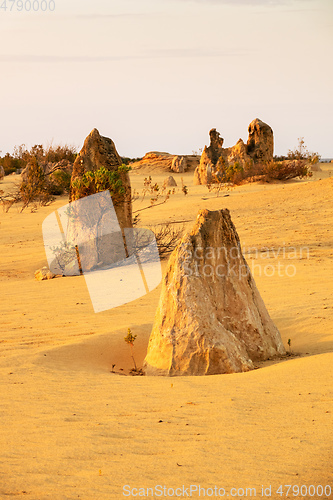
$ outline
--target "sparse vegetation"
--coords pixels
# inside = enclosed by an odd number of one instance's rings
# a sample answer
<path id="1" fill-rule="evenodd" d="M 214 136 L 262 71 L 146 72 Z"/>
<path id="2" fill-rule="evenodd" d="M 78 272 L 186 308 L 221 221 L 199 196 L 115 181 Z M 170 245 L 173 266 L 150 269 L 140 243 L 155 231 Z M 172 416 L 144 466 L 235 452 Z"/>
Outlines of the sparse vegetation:
<path id="1" fill-rule="evenodd" d="M 63 146 L 59 145 L 55 146 L 51 145 L 46 147 L 36 144 L 29 151 L 24 144 L 19 146 L 15 146 L 13 156 L 8 153 L 2 158 L 0 158 L 0 163 L 4 168 L 6 175 L 14 172 L 19 173 L 25 169 L 24 177 L 21 182 L 11 193 L 1 194 L 0 201 L 7 212 L 11 206 L 16 203 L 22 202 L 22 206 L 21 211 L 31 205 L 34 212 L 38 205 L 47 205 L 53 201 L 55 195 L 59 195 L 69 191 L 69 187 L 71 174 L 69 170 L 76 157 L 76 148 L 68 145 Z"/>
<path id="2" fill-rule="evenodd" d="M 184 184 L 183 177 L 181 177 L 182 191 L 185 196 L 188 194 L 188 187 Z"/>
<path id="3" fill-rule="evenodd" d="M 142 375 L 144 374 L 142 370 L 143 369 L 138 369 L 135 361 L 133 352 L 134 342 L 137 337 L 137 335 L 133 335 L 130 328 L 128 328 L 128 332 L 126 336 L 124 338 L 125 342 L 130 346 L 131 354 L 132 359 L 134 364 L 134 369 L 130 370 L 130 374 L 133 375 Z"/>
<path id="4" fill-rule="evenodd" d="M 304 137 L 300 137 L 299 139 L 298 137 L 298 144 L 293 150 L 289 150 L 287 158 L 290 160 L 306 160 L 312 162 L 310 163 L 314 163 L 318 162 L 321 157 L 317 152 L 309 152 L 305 144 Z"/>
<path id="5" fill-rule="evenodd" d="M 244 163 L 237 161 L 228 164 L 222 156 L 219 159 L 213 173 L 213 182 L 207 185 L 209 191 L 217 191 L 218 195 L 221 190 L 247 182 L 253 182 L 258 181 L 267 182 L 271 182 L 275 180 L 285 181 L 297 178 L 302 178 L 311 177 L 312 173 L 309 167 L 319 161 L 320 157 L 319 153 L 312 153 L 308 151 L 304 143 L 304 138 L 299 138 L 298 146 L 293 150 L 289 150 L 288 156 L 274 157 L 274 160 L 267 162 L 255 163 L 253 161 Z"/>
<path id="6" fill-rule="evenodd" d="M 87 171 L 82 177 L 77 179 L 72 182 L 72 191 L 73 199 L 78 199 L 107 190 L 110 191 L 111 196 L 121 195 L 125 193 L 125 189 L 120 174 L 127 173 L 131 168 L 125 165 L 120 165 L 116 171 L 110 171 L 103 167 L 95 171 Z"/>
<path id="7" fill-rule="evenodd" d="M 150 226 L 149 229 L 151 229 L 155 235 L 160 257 L 162 259 L 167 258 L 177 245 L 184 232 L 184 225 L 180 226 L 180 227 L 176 224 L 169 222 L 156 226 Z"/>
<path id="8" fill-rule="evenodd" d="M 153 183 L 152 178 L 153 177 L 149 176 L 144 179 L 144 183 L 141 196 L 139 192 L 134 191 L 132 198 L 132 202 L 138 200 L 140 197 L 142 203 L 147 195 L 153 195 L 150 199 L 150 205 L 141 208 L 134 211 L 133 214 L 137 214 L 137 213 L 150 208 L 163 204 L 167 202 L 171 195 L 175 193 L 175 189 L 171 189 L 167 190 L 163 185 L 162 190 L 157 183 Z M 163 200 L 157 203 L 161 196 Z M 135 215 L 134 219 L 137 217 Z"/>
<path id="9" fill-rule="evenodd" d="M 131 163 L 138 162 L 142 160 L 143 159 L 142 157 L 132 158 L 127 157 L 123 156 L 121 158 L 123 164 L 128 165 Z"/>
<path id="10" fill-rule="evenodd" d="M 224 169 L 217 164 L 217 169 L 213 175 L 215 183 L 207 184 L 209 191 L 215 191 L 219 192 L 224 189 L 247 182 L 254 182 L 258 181 L 267 182 L 271 182 L 275 180 L 285 181 L 297 178 L 302 178 L 311 177 L 312 173 L 310 169 L 310 163 L 305 160 L 296 160 L 272 161 L 264 163 L 257 163 L 249 162 L 245 163 L 237 162 L 226 165 Z"/>

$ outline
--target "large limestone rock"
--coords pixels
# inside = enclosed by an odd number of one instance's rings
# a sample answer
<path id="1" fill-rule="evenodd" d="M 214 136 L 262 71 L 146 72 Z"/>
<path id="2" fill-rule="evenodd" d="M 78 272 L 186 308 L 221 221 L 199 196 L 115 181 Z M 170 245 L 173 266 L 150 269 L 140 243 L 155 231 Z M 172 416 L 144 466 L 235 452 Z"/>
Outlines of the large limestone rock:
<path id="1" fill-rule="evenodd" d="M 248 154 L 247 147 L 244 143 L 242 139 L 239 139 L 237 143 L 233 147 L 226 149 L 222 152 L 222 155 L 225 161 L 229 164 L 237 162 L 244 164 L 251 161 L 251 157 Z"/>
<path id="2" fill-rule="evenodd" d="M 211 157 L 209 153 L 209 149 L 206 145 L 202 153 L 199 166 L 195 169 L 193 181 L 194 185 L 198 185 L 203 184 L 203 185 L 210 184 L 213 178 L 212 173 L 214 170 L 214 165 L 212 162 Z"/>
<path id="3" fill-rule="evenodd" d="M 194 175 L 194 185 L 203 184 L 210 184 L 211 182 L 215 182 L 214 178 L 215 168 L 218 161 L 222 153 L 223 149 L 223 138 L 221 138 L 219 132 L 218 133 L 214 127 L 209 133 L 210 137 L 210 145 L 208 148 L 206 145 L 202 153 L 199 166 L 196 169 Z"/>
<path id="4" fill-rule="evenodd" d="M 175 156 L 172 161 L 171 168 L 172 171 L 176 173 L 184 173 L 187 169 L 187 164 L 186 157 L 182 156 Z"/>
<path id="5" fill-rule="evenodd" d="M 257 118 L 250 123 L 248 130 L 250 134 L 246 145 L 241 138 L 233 147 L 227 148 L 222 148 L 223 140 L 215 129 L 210 130 L 210 146 L 204 148 L 199 165 L 195 171 L 193 181 L 195 185 L 202 184 L 209 184 L 223 180 L 223 173 L 226 166 L 239 162 L 244 165 L 254 163 L 272 161 L 273 157 L 274 141 L 272 128 Z"/>
<path id="6" fill-rule="evenodd" d="M 271 127 L 259 119 L 257 118 L 251 122 L 248 128 L 249 135 L 247 143 L 247 149 L 248 155 L 252 158 L 254 162 L 261 162 L 272 161 L 273 159 L 274 143 L 273 132 Z"/>
<path id="7" fill-rule="evenodd" d="M 116 149 L 114 142 L 109 138 L 101 136 L 97 129 L 93 129 L 87 137 L 81 150 L 74 163 L 71 182 L 70 201 L 73 201 L 86 195 L 85 193 L 77 193 L 73 186 L 73 181 L 78 178 L 82 177 L 87 171 L 95 171 L 103 167 L 111 171 L 115 171 L 122 165 L 122 161 Z M 132 212 L 130 179 L 128 173 L 121 173 L 120 178 L 125 190 L 125 194 L 113 197 L 113 201 L 119 223 L 122 228 L 127 227 L 132 227 Z"/>
<path id="8" fill-rule="evenodd" d="M 213 211 L 201 210 L 198 215 L 195 225 L 191 233 L 186 234 L 172 254 L 162 284 L 162 290 L 153 328 L 149 342 L 144 368 L 147 375 L 205 375 L 248 371 L 254 367 L 253 362 L 285 354 L 285 350 L 278 330 L 272 321 L 262 300 L 246 262 L 241 252 L 239 239 L 228 210 Z"/>
<path id="9" fill-rule="evenodd" d="M 127 256 L 124 245 L 124 228 L 133 228 L 132 219 L 131 188 L 128 172 L 120 172 L 119 176 L 125 193 L 112 194 L 112 202 L 108 190 L 95 194 L 89 191 L 89 187 L 75 185 L 76 180 L 82 178 L 86 172 L 98 170 L 103 167 L 109 171 L 115 171 L 122 165 L 122 161 L 116 150 L 114 142 L 110 139 L 100 135 L 97 129 L 93 129 L 86 139 L 82 148 L 74 163 L 71 181 L 69 215 L 66 228 L 66 248 L 61 248 L 56 260 L 66 275 L 83 273 L 109 267 Z"/>

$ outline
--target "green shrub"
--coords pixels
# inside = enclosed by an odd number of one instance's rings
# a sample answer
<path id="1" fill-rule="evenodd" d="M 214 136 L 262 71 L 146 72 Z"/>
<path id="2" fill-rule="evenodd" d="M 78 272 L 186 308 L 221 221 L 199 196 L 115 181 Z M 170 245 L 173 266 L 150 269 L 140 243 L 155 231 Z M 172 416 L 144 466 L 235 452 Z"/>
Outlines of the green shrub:
<path id="1" fill-rule="evenodd" d="M 49 190 L 52 195 L 61 195 L 65 193 L 65 192 L 68 193 L 70 189 L 71 177 L 71 173 L 66 171 L 60 170 L 58 170 L 51 174 L 49 182 Z"/>
<path id="2" fill-rule="evenodd" d="M 127 173 L 131 168 L 125 165 L 120 165 L 116 171 L 110 171 L 103 167 L 95 171 L 88 171 L 80 178 L 75 179 L 71 184 L 72 199 L 76 200 L 102 191 L 109 190 L 111 195 L 112 196 L 122 195 L 126 192 L 121 179 L 122 174 Z"/>

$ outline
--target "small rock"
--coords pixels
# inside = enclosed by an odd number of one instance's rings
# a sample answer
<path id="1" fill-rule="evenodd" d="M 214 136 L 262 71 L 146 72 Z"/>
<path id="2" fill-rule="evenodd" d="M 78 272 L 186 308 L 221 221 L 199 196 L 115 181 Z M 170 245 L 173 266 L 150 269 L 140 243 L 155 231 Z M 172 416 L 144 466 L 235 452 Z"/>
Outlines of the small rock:
<path id="1" fill-rule="evenodd" d="M 34 276 L 35 274 L 35 279 L 38 281 L 53 279 L 56 275 L 51 272 L 45 265 L 44 267 L 36 271 L 35 270 Z"/>
<path id="2" fill-rule="evenodd" d="M 163 183 L 163 187 L 173 187 L 177 186 L 177 184 L 175 180 L 172 176 L 169 176 L 169 177 L 165 179 Z"/>

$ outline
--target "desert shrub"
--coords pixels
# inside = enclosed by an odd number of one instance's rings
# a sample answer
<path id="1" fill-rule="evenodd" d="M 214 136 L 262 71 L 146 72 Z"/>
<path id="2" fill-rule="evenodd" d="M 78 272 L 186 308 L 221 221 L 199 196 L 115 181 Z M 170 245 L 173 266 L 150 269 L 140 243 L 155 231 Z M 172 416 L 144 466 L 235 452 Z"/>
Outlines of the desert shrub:
<path id="1" fill-rule="evenodd" d="M 45 161 L 54 163 L 59 162 L 65 160 L 73 164 L 78 154 L 75 147 L 71 145 L 66 144 L 64 145 L 57 145 L 55 146 L 51 145 L 47 147 L 44 153 L 44 157 Z"/>
<path id="2" fill-rule="evenodd" d="M 70 188 L 71 177 L 71 173 L 63 170 L 58 170 L 51 174 L 49 181 L 48 180 L 49 186 L 49 190 L 52 195 L 61 195 L 69 192 Z"/>
<path id="3" fill-rule="evenodd" d="M 131 163 L 138 162 L 142 160 L 143 159 L 142 157 L 132 158 L 127 157 L 123 156 L 121 158 L 123 164 L 128 165 Z"/>
<path id="4" fill-rule="evenodd" d="M 68 170 L 70 170 L 70 164 L 73 163 L 77 155 L 75 147 L 67 145 L 49 146 L 45 148 L 40 144 L 35 144 L 29 151 L 23 143 L 19 146 L 15 146 L 13 156 L 8 153 L 2 158 L 0 158 L 0 163 L 4 168 L 6 174 L 12 173 L 20 169 L 26 169 L 21 185 L 17 186 L 16 190 L 9 194 L 0 196 L 0 200 L 7 211 L 14 203 L 22 202 L 22 210 L 31 204 L 36 205 L 45 205 L 52 202 L 54 195 L 59 195 L 69 191 L 71 174 Z"/>
<path id="5" fill-rule="evenodd" d="M 53 200 L 43 169 L 40 165 L 36 157 L 30 159 L 28 171 L 25 180 L 21 184 L 19 188 L 20 199 L 23 203 L 23 207 L 22 210 L 32 203 L 39 204 L 43 206 L 48 204 Z"/>
<path id="6" fill-rule="evenodd" d="M 55 163 L 65 160 L 73 164 L 77 155 L 75 146 L 64 144 L 66 145 L 50 145 L 46 147 L 39 144 L 33 145 L 29 151 L 23 143 L 19 146 L 14 146 L 14 158 L 21 162 L 20 168 L 22 168 L 33 158 L 37 158 L 37 160 Z"/>
<path id="7" fill-rule="evenodd" d="M 263 165 L 263 171 L 262 175 L 264 181 L 277 180 L 288 180 L 298 178 L 311 177 L 312 173 L 309 168 L 309 164 L 304 160 L 289 160 L 278 162 L 271 161 Z"/>
<path id="8" fill-rule="evenodd" d="M 169 256 L 169 255 L 174 249 L 177 245 L 184 232 L 184 226 L 179 227 L 179 224 L 168 222 L 157 226 L 150 226 L 149 229 L 151 229 L 155 235 L 156 240 L 159 252 L 160 258 L 163 259 Z"/>
<path id="9" fill-rule="evenodd" d="M 88 171 L 80 178 L 75 179 L 72 183 L 71 189 L 72 191 L 73 199 L 79 199 L 102 191 L 109 190 L 112 197 L 113 196 L 121 195 L 125 193 L 125 189 L 122 182 L 121 175 L 128 172 L 131 168 L 125 165 L 120 165 L 116 171 L 110 171 L 103 167 L 95 171 Z"/>
<path id="10" fill-rule="evenodd" d="M 296 178 L 303 178 L 312 176 L 310 169 L 311 162 L 304 160 L 286 160 L 282 161 L 273 161 L 261 163 L 247 162 L 246 163 L 236 162 L 227 165 L 213 174 L 215 182 L 218 188 L 214 188 L 212 184 L 206 185 L 210 191 L 215 189 L 219 190 L 223 188 L 241 184 L 245 182 L 253 182 L 257 181 L 270 182 L 274 180 L 279 180 L 284 181 Z"/>
<path id="11" fill-rule="evenodd" d="M 23 163 L 18 159 L 12 156 L 8 153 L 6 153 L 6 155 L 2 158 L 0 158 L 0 165 L 2 165 L 4 169 L 5 175 L 8 175 L 12 173 L 17 171 L 18 169 L 22 168 Z"/>
<path id="12" fill-rule="evenodd" d="M 150 205 L 141 208 L 134 211 L 133 214 L 158 206 L 167 202 L 172 194 L 175 194 L 175 189 L 168 189 L 164 184 L 161 189 L 160 186 L 156 183 L 153 184 L 152 177 L 150 176 L 145 178 L 144 179 L 142 193 L 140 196 L 139 192 L 134 190 L 132 194 L 132 202 L 136 201 L 141 197 L 141 202 L 143 202 L 146 196 L 151 196 L 150 201 Z"/>
<path id="13" fill-rule="evenodd" d="M 316 163 L 322 157 L 316 152 L 309 152 L 305 144 L 304 137 L 300 137 L 299 139 L 298 137 L 298 144 L 293 150 L 289 150 L 287 158 L 290 160 L 307 160 L 313 162 L 311 163 Z"/>

